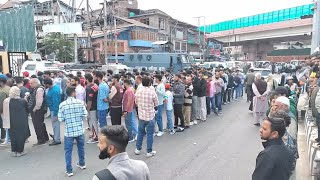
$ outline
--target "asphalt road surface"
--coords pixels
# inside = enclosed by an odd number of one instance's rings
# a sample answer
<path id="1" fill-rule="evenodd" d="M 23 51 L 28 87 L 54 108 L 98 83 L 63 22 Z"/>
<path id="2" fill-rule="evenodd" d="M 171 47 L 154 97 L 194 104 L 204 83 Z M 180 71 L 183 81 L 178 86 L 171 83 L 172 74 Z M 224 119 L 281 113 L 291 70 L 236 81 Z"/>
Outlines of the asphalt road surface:
<path id="1" fill-rule="evenodd" d="M 134 159 L 139 159 L 145 161 L 149 167 L 152 180 L 193 180 L 197 179 L 206 180 L 250 180 L 255 166 L 255 159 L 259 152 L 263 149 L 259 135 L 259 128 L 254 126 L 252 115 L 248 113 L 248 103 L 243 100 L 240 101 L 236 101 L 223 107 L 223 114 L 218 117 L 213 115 L 209 116 L 206 122 L 193 126 L 182 133 L 177 133 L 174 135 L 166 134 L 161 137 L 155 137 L 154 142 L 154 148 L 157 152 L 157 156 L 147 159 L 146 156 L 146 144 L 144 141 L 142 154 L 138 156 L 133 153 L 135 147 L 135 143 L 129 144 L 127 150 L 130 157 Z M 30 142 L 26 144 L 26 150 L 28 154 L 19 158 L 12 157 L 9 152 L 10 148 L 0 147 L 0 180 L 18 180 L 22 179 L 31 180 L 60 180 L 64 179 L 91 180 L 94 173 L 106 167 L 107 160 L 99 160 L 98 155 L 99 152 L 96 144 L 85 144 L 87 170 L 81 170 L 76 167 L 77 159 L 76 146 L 74 146 L 73 159 L 74 177 L 68 178 L 64 173 L 65 169 L 64 152 L 63 145 L 49 147 L 48 145 L 40 147 L 31 147 L 36 141 L 34 133 L 34 129 L 31 122 L 30 127 L 32 135 Z M 52 132 L 50 120 L 47 120 L 47 128 L 48 132 Z M 88 130 L 86 134 L 88 137 Z"/>

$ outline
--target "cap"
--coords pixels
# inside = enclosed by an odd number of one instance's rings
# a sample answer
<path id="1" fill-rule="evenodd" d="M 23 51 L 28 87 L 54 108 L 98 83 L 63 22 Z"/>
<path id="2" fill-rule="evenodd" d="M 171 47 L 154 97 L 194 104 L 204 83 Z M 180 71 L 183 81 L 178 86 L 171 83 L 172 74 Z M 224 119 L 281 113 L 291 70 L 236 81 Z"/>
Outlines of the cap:
<path id="1" fill-rule="evenodd" d="M 280 86 L 275 89 L 276 94 L 282 95 L 286 95 L 287 97 L 288 93 L 288 89 L 287 88 L 283 86 Z"/>
<path id="2" fill-rule="evenodd" d="M 291 76 L 287 77 L 287 80 L 291 80 L 295 79 Z"/>
<path id="3" fill-rule="evenodd" d="M 29 72 L 26 71 L 22 73 L 25 77 L 29 77 L 30 73 L 29 75 Z"/>
<path id="4" fill-rule="evenodd" d="M 5 74 L 0 74 L 0 80 L 7 80 L 7 76 L 3 75 Z"/>
<path id="5" fill-rule="evenodd" d="M 276 99 L 276 102 L 279 102 L 288 106 L 289 108 L 290 106 L 290 102 L 288 98 L 283 96 L 279 97 Z"/>
<path id="6" fill-rule="evenodd" d="M 171 87 L 172 86 L 168 83 L 165 84 L 165 89 L 170 89 Z"/>

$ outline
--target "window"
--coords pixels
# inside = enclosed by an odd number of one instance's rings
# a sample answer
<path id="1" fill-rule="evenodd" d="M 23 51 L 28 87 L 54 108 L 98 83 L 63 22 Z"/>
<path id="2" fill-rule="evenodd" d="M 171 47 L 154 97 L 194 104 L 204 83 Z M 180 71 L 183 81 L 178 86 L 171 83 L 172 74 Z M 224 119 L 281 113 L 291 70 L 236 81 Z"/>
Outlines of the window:
<path id="1" fill-rule="evenodd" d="M 161 18 L 159 18 L 159 29 L 161 30 L 165 30 L 165 19 Z"/>
<path id="2" fill-rule="evenodd" d="M 148 25 L 150 25 L 149 20 L 149 18 L 145 18 L 147 19 L 143 19 L 139 20 L 141 21 L 141 23 Z"/>
<path id="3" fill-rule="evenodd" d="M 36 65 L 34 64 L 30 64 L 26 66 L 25 69 L 25 70 L 32 71 L 36 69 Z"/>

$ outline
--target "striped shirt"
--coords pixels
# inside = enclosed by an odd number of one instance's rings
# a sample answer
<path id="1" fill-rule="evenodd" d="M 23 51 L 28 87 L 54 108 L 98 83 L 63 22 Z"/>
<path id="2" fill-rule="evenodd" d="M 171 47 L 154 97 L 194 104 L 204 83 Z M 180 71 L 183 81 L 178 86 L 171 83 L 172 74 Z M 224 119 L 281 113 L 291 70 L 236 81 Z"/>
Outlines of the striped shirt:
<path id="1" fill-rule="evenodd" d="M 77 137 L 84 134 L 84 128 L 83 123 L 84 117 L 88 116 L 87 115 L 87 111 L 83 102 L 72 97 L 69 97 L 66 101 L 62 102 L 59 106 L 58 116 L 58 120 L 61 122 L 65 121 L 65 136 L 68 137 Z"/>
<path id="2" fill-rule="evenodd" d="M 155 111 L 154 107 L 157 107 L 159 103 L 158 102 L 157 94 L 156 93 L 154 89 L 155 88 L 147 87 L 143 87 L 139 89 L 138 89 L 136 93 L 136 97 L 135 101 L 138 108 L 138 111 L 139 119 L 147 121 L 153 120 L 155 116 Z"/>

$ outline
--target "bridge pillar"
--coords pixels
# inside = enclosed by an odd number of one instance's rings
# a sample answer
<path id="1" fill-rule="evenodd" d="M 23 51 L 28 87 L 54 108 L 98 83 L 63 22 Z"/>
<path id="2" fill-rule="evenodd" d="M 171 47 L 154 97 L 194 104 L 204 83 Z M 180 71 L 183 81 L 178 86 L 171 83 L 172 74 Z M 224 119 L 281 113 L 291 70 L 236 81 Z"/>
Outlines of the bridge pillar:
<path id="1" fill-rule="evenodd" d="M 267 60 L 267 53 L 272 51 L 273 50 L 273 46 L 271 43 L 267 42 L 250 42 L 252 43 L 248 43 L 244 44 L 242 48 L 244 53 L 246 54 L 246 60 L 254 61 L 259 60 Z"/>

